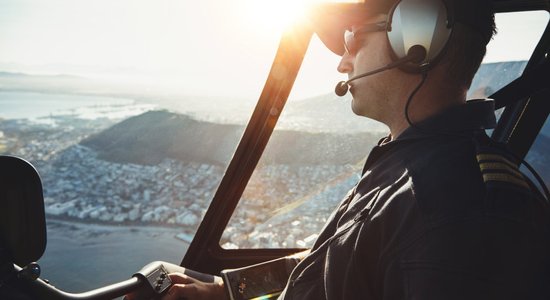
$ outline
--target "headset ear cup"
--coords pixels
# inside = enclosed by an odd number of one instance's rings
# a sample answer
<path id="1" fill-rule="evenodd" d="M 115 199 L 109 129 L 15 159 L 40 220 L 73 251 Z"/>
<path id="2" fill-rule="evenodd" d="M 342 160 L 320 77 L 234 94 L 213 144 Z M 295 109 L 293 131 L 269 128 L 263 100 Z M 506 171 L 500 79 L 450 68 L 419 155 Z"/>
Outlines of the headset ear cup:
<path id="1" fill-rule="evenodd" d="M 406 56 L 410 48 L 416 45 L 422 45 L 427 51 L 426 59 L 419 63 L 408 63 L 400 68 L 406 72 L 415 73 L 425 72 L 434 66 L 444 53 L 452 32 L 453 27 L 451 13 L 443 0 L 401 0 L 394 5 L 388 17 L 388 24 L 387 37 L 392 59 L 395 60 L 400 59 Z"/>

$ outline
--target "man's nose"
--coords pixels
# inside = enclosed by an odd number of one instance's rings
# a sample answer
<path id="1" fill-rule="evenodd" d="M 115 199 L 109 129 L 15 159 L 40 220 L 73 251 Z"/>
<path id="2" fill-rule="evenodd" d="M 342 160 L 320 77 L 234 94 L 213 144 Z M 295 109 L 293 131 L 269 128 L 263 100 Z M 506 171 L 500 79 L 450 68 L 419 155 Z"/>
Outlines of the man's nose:
<path id="1" fill-rule="evenodd" d="M 352 56 L 345 52 L 342 56 L 340 61 L 337 67 L 337 71 L 341 73 L 348 74 L 352 72 L 353 70 L 353 61 Z"/>

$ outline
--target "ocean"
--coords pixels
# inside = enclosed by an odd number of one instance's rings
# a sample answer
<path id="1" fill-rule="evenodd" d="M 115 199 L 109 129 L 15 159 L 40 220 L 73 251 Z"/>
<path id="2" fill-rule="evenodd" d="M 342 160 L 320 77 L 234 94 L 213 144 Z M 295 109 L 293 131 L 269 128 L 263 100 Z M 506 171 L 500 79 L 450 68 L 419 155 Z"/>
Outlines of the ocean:
<path id="1" fill-rule="evenodd" d="M 5 119 L 26 119 L 34 122 L 51 124 L 56 122 L 50 118 L 54 116 L 69 116 L 84 119 L 95 119 L 99 118 L 116 119 L 120 119 L 139 114 L 156 107 L 155 105 L 142 103 L 138 103 L 132 99 L 104 96 L 81 95 L 46 93 L 11 91 L 0 91 L 0 118 Z"/>
<path id="2" fill-rule="evenodd" d="M 102 225 L 50 220 L 47 223 L 47 246 L 44 255 L 38 262 L 42 269 L 41 278 L 49 280 L 52 285 L 67 292 L 80 293 L 128 279 L 148 263 L 158 260 L 179 264 L 188 248 L 188 243 L 174 237 L 182 230 L 170 228 L 143 226 L 130 226 Z"/>

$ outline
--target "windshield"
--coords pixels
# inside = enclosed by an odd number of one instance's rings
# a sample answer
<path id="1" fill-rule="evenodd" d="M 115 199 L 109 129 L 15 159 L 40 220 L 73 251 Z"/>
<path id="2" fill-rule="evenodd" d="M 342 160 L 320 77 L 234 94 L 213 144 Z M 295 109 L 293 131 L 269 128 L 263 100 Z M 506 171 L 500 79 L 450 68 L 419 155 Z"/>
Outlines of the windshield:
<path id="1" fill-rule="evenodd" d="M 82 1 L 63 0 L 43 1 L 0 0 L 0 134 L 0 153 L 19 156 L 32 162 L 38 170 L 43 180 L 48 239 L 46 251 L 40 261 L 42 276 L 59 288 L 73 292 L 80 292 L 127 279 L 144 265 L 156 259 L 179 264 L 207 208 L 238 142 L 266 79 L 279 41 L 279 34 L 274 28 L 253 26 L 257 18 L 251 17 L 245 1 L 112 1 L 104 0 Z"/>

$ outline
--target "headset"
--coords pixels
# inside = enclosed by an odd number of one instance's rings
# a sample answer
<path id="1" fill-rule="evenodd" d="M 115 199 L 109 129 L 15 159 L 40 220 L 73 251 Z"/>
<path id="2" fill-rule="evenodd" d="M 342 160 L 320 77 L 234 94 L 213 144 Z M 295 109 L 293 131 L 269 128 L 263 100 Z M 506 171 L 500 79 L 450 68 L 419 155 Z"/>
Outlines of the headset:
<path id="1" fill-rule="evenodd" d="M 455 17 L 450 2 L 443 0 L 398 0 L 390 9 L 385 27 L 388 44 L 391 52 L 392 63 L 366 73 L 355 76 L 346 81 L 338 82 L 334 92 L 339 96 L 344 96 L 347 92 L 352 81 L 398 67 L 406 73 L 420 73 L 424 74 L 430 69 L 434 67 L 444 54 L 452 35 L 455 22 Z"/>
<path id="2" fill-rule="evenodd" d="M 441 58 L 444 54 L 453 31 L 454 22 L 455 18 L 450 6 L 443 0 L 399 0 L 392 8 L 388 16 L 386 30 L 388 43 L 390 47 L 393 61 L 398 61 L 407 57 L 413 47 L 418 45 L 423 47 L 426 52 L 425 58 L 419 62 L 408 62 L 400 66 L 403 71 L 411 73 L 420 73 L 425 72 L 434 66 Z"/>

